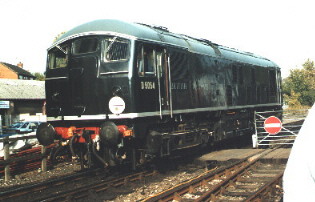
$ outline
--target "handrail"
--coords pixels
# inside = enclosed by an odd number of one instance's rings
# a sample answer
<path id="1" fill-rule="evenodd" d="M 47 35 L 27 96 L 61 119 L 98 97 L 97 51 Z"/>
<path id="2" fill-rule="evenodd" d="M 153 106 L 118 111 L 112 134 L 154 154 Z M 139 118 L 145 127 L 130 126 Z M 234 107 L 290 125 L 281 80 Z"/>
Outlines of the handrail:
<path id="1" fill-rule="evenodd" d="M 28 160 L 37 159 L 41 159 L 41 167 L 42 171 L 47 171 L 47 153 L 46 146 L 40 146 L 41 148 L 37 151 L 41 153 L 32 153 L 21 156 L 16 156 L 15 154 L 11 155 L 10 154 L 10 143 L 11 143 L 18 140 L 26 140 L 36 138 L 36 137 L 37 136 L 32 133 L 30 134 L 23 134 L 19 137 L 16 137 L 10 138 L 10 136 L 7 136 L 0 139 L 0 142 L 3 142 L 4 157 L 2 159 L 0 156 L 0 166 L 3 166 L 4 171 L 5 181 L 9 181 L 11 179 L 10 166 L 10 165 L 21 162 L 24 162 Z M 53 145 L 51 145 L 47 147 L 51 147 Z"/>
<path id="2" fill-rule="evenodd" d="M 18 137 L 10 138 L 11 134 L 10 136 L 6 136 L 1 138 L 0 141 L 0 142 L 11 141 L 20 140 L 24 140 L 36 138 L 36 135 L 30 135 L 26 136 L 24 135 L 23 137 L 23 135 L 20 137 Z M 7 141 L 5 138 L 9 137 Z"/>

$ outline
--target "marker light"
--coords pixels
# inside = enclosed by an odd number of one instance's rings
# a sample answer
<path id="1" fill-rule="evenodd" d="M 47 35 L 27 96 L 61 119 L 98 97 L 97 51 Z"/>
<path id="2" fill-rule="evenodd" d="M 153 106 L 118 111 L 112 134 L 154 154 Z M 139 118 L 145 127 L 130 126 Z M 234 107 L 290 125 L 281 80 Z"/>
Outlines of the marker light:
<path id="1" fill-rule="evenodd" d="M 115 96 L 116 97 L 112 97 L 109 102 L 109 108 L 112 113 L 117 115 L 121 114 L 124 111 L 125 107 L 125 103 L 124 101 L 121 97 Z"/>

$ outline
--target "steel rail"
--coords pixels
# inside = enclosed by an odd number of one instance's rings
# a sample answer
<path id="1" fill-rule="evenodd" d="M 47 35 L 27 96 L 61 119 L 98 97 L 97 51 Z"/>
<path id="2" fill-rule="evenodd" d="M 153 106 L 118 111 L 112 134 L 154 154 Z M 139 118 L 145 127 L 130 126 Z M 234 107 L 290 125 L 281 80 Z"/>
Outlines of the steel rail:
<path id="1" fill-rule="evenodd" d="M 14 198 L 22 196 L 33 192 L 34 191 L 44 190 L 49 188 L 55 185 L 59 185 L 63 182 L 72 181 L 75 179 L 81 178 L 81 177 L 91 173 L 95 172 L 100 169 L 95 169 L 97 170 L 91 170 L 84 172 L 77 173 L 63 177 L 59 178 L 57 178 L 45 181 L 46 182 L 41 182 L 29 185 L 26 185 L 18 188 L 12 189 L 5 191 L 0 192 L 0 201 L 5 201 Z"/>
<path id="2" fill-rule="evenodd" d="M 212 180 L 219 179 L 227 173 L 239 168 L 240 164 L 244 163 L 242 162 L 238 162 L 229 166 L 216 170 L 212 170 L 204 175 L 199 176 L 187 182 L 185 182 L 175 187 L 158 194 L 143 200 L 143 201 L 148 202 L 153 202 L 157 201 L 161 202 L 166 201 L 170 201 L 174 199 L 174 198 L 189 192 L 189 190 L 195 189 L 196 187 L 201 186 L 208 182 Z"/>
<path id="3" fill-rule="evenodd" d="M 219 193 L 222 187 L 227 185 L 232 182 L 233 179 L 238 176 L 244 172 L 244 170 L 248 169 L 254 164 L 262 157 L 275 150 L 280 147 L 276 147 L 276 148 L 265 150 L 248 158 L 239 161 L 232 164 L 210 172 L 205 173 L 205 174 L 186 182 L 179 185 L 175 187 L 153 196 L 145 199 L 142 201 L 148 202 L 159 201 L 159 202 L 175 200 L 181 200 L 181 196 L 187 193 L 191 193 L 195 191 L 197 187 L 204 186 L 209 182 L 213 180 L 222 181 L 214 186 L 207 192 L 195 200 L 198 201 L 203 201 L 208 200 L 211 196 L 214 197 L 215 193 Z"/>
<path id="4" fill-rule="evenodd" d="M 35 201 L 61 201 L 66 200 L 73 199 L 77 200 L 82 198 L 87 197 L 91 190 L 93 193 L 97 193 L 108 190 L 108 189 L 112 188 L 116 188 L 127 184 L 130 182 L 138 181 L 142 180 L 146 177 L 154 176 L 158 173 L 157 171 L 147 172 L 149 171 L 144 171 L 142 172 L 141 172 L 129 175 L 115 179 L 107 181 L 100 181 L 93 184 L 89 184 L 84 186 L 78 187 L 76 187 L 73 191 L 73 188 L 70 192 L 69 190 L 65 190 L 61 192 L 59 191 L 55 193 L 51 193 L 50 195 L 41 197 L 41 198 L 34 200 Z"/>
<path id="5" fill-rule="evenodd" d="M 257 201 L 261 201 L 262 199 L 266 199 L 266 197 L 267 193 L 274 192 L 274 187 L 275 189 L 276 185 L 280 185 L 282 182 L 283 173 L 278 174 L 273 180 L 266 184 L 257 191 L 252 195 L 245 200 L 245 202 Z M 269 195 L 271 195 L 270 193 Z"/>

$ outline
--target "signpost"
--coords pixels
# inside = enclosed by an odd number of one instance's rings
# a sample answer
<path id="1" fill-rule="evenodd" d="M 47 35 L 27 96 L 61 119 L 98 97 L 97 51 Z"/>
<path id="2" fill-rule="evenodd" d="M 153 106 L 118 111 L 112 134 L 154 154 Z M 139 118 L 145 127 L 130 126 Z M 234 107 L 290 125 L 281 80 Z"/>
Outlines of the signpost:
<path id="1" fill-rule="evenodd" d="M 9 109 L 10 107 L 10 102 L 8 101 L 0 101 L 0 109 Z"/>
<path id="2" fill-rule="evenodd" d="M 271 116 L 267 118 L 264 122 L 264 127 L 265 131 L 269 133 L 270 134 L 276 134 L 280 132 L 282 128 L 282 123 L 280 119 L 274 116 Z"/>

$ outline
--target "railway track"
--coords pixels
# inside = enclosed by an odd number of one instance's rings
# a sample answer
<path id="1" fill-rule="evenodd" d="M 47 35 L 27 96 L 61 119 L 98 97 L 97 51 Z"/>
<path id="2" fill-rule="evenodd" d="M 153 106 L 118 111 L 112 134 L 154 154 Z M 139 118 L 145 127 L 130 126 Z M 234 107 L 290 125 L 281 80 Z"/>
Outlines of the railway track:
<path id="1" fill-rule="evenodd" d="M 239 161 L 224 167 L 221 164 L 212 170 L 203 173 L 196 178 L 191 179 L 166 191 L 145 199 L 143 201 L 154 201 L 189 200 L 210 201 L 231 200 L 235 199 L 243 201 L 246 200 L 254 200 L 254 198 L 266 198 L 266 191 L 273 191 L 278 189 L 270 189 L 271 186 L 278 188 L 281 181 L 284 165 L 277 165 L 275 168 L 270 162 L 260 161 L 261 157 L 278 149 L 268 149 L 247 159 Z M 65 177 L 47 181 L 40 183 L 9 190 L 10 191 L 0 192 L 0 201 L 18 201 L 22 200 L 33 201 L 62 201 L 67 200 L 82 201 L 93 198 L 93 196 L 99 197 L 104 200 L 115 200 L 118 195 L 126 195 L 135 191 L 130 186 L 136 185 L 140 187 L 149 182 L 146 178 L 157 174 L 157 172 L 140 172 L 133 174 L 122 176 L 122 172 L 114 174 L 105 173 L 103 169 L 99 169 L 86 172 L 81 172 Z"/>
<path id="2" fill-rule="evenodd" d="M 46 181 L 28 185 L 23 185 L 17 188 L 7 190 L 0 192 L 0 201 L 18 201 L 19 198 L 23 198 L 27 199 L 29 197 L 33 197 L 28 195 L 31 193 L 43 192 L 46 190 L 50 189 L 55 186 L 59 186 L 66 183 L 70 181 L 77 181 L 83 178 L 88 175 L 89 177 L 91 172 L 97 172 L 94 170 L 90 170 L 92 171 L 76 173 L 65 177 L 55 179 L 47 180 Z"/>
<path id="3" fill-rule="evenodd" d="M 92 184 L 80 186 L 81 187 L 76 187 L 76 189 L 71 191 L 67 190 L 63 192 L 59 192 L 53 193 L 48 196 L 44 196 L 37 200 L 35 201 L 56 201 L 73 200 L 77 200 L 88 197 L 91 193 L 95 195 L 99 193 L 99 192 L 103 192 L 109 190 L 115 190 L 113 194 L 109 194 L 107 200 L 110 200 L 115 198 L 117 194 L 125 194 L 130 192 L 130 190 L 123 188 L 119 189 L 121 186 L 138 181 L 144 180 L 144 178 L 156 175 L 157 174 L 156 170 L 151 172 L 140 172 L 115 179 L 111 180 L 108 180 L 98 181 Z"/>
<path id="4" fill-rule="evenodd" d="M 165 201 L 173 201 L 171 200 L 180 201 L 184 200 L 205 201 L 252 201 L 257 198 L 264 198 L 268 195 L 272 196 L 272 194 L 266 194 L 266 192 L 274 191 L 277 190 L 269 187 L 275 187 L 280 188 L 281 179 L 285 164 L 278 165 L 270 164 L 265 164 L 259 161 L 261 157 L 265 156 L 267 154 L 276 150 L 276 148 L 267 150 L 259 154 L 245 160 L 237 162 L 232 164 L 210 172 L 181 184 L 166 191 L 145 199 L 143 201 L 149 202 L 158 201 L 160 202 Z"/>
<path id="5" fill-rule="evenodd" d="M 193 200 L 202 201 L 239 200 L 243 201 L 247 200 L 252 201 L 257 198 L 261 198 L 266 199 L 267 196 L 273 196 L 270 191 L 280 191 L 280 185 L 284 164 L 275 166 L 269 162 L 264 164 L 259 158 L 277 149 L 268 149 L 251 157 L 223 167 L 217 167 L 212 170 L 206 172 L 199 176 L 149 198 L 144 199 L 143 201 L 152 201 Z M 74 201 L 81 201 L 101 196 L 101 200 L 114 200 L 119 195 L 126 195 L 135 191 L 129 186 L 135 184 L 140 185 L 147 181 L 147 177 L 157 175 L 156 171 L 149 172 L 149 171 L 135 173 L 123 176 L 121 174 L 113 174 L 105 173 L 103 169 L 97 169 L 86 172 L 81 172 L 65 177 L 47 181 L 40 183 L 22 187 L 4 192 L 0 192 L 0 201 L 18 201 L 22 200 L 31 201 L 63 201 L 67 200 Z M 265 193 L 269 191 L 269 194 Z"/>
<path id="6" fill-rule="evenodd" d="M 102 169 L 96 169 L 78 173 L 61 178 L 50 180 L 43 182 L 22 187 L 6 191 L 0 193 L 0 201 L 19 201 L 23 200 L 28 201 L 59 201 L 70 200 L 74 199 L 77 200 L 88 196 L 91 192 L 96 193 L 110 189 L 116 189 L 131 182 L 140 181 L 147 177 L 157 174 L 157 171 L 147 172 L 139 172 L 132 174 L 127 175 L 120 177 L 110 177 L 109 173 L 105 173 Z M 125 191 L 121 191 L 122 194 Z"/>
<path id="7" fill-rule="evenodd" d="M 239 161 L 226 166 L 217 167 L 212 170 L 205 172 L 199 176 L 149 198 L 144 199 L 143 201 L 170 201 L 175 200 L 179 201 L 184 200 L 210 201 L 231 200 L 239 200 L 243 201 L 248 199 L 250 201 L 256 198 L 266 198 L 266 191 L 273 191 L 278 189 L 269 187 L 279 187 L 281 180 L 284 164 L 275 166 L 269 162 L 263 163 L 260 158 L 277 149 L 273 149 L 268 149 L 247 159 Z M 129 185 L 139 184 L 141 188 L 147 180 L 146 178 L 157 174 L 156 171 L 149 172 L 149 171 L 135 173 L 123 176 L 121 174 L 105 173 L 103 169 L 97 169 L 86 172 L 82 171 L 66 177 L 50 180 L 44 182 L 9 190 L 9 191 L 0 192 L 0 201 L 18 201 L 22 200 L 31 201 L 63 201 L 67 200 L 74 201 L 82 201 L 96 197 L 101 197 L 102 200 L 114 200 L 119 195 L 126 195 L 135 191 Z"/>

